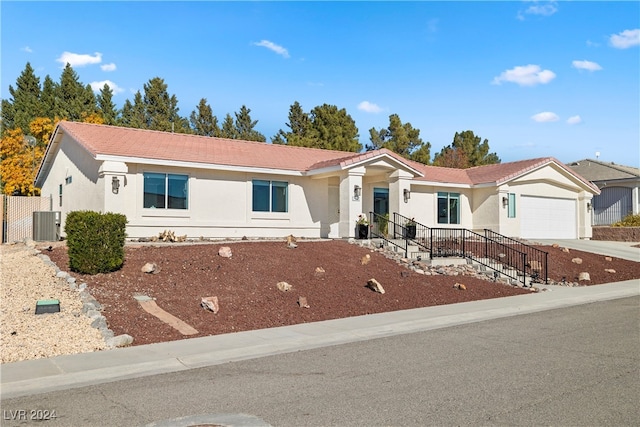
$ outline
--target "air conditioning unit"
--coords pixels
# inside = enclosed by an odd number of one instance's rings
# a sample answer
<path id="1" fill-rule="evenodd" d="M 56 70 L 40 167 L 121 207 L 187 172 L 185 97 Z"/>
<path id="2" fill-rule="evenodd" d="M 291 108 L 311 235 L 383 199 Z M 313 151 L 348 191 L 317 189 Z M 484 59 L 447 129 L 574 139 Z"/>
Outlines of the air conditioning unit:
<path id="1" fill-rule="evenodd" d="M 60 235 L 61 211 L 37 211 L 33 213 L 33 241 L 56 241 L 60 240 Z"/>

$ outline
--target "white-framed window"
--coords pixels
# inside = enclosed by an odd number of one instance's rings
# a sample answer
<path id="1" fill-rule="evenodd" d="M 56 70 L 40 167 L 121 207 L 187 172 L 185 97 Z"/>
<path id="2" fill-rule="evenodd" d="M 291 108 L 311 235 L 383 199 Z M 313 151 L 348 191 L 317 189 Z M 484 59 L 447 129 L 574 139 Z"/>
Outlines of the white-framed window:
<path id="1" fill-rule="evenodd" d="M 184 210 L 188 209 L 188 175 L 144 172 L 144 186 L 143 207 L 151 209 L 180 209 Z"/>
<path id="2" fill-rule="evenodd" d="M 515 218 L 516 216 L 516 195 L 513 193 L 508 193 L 508 218 Z"/>
<path id="3" fill-rule="evenodd" d="M 263 180 L 254 179 L 252 182 L 252 212 L 288 212 L 288 182 Z"/>
<path id="4" fill-rule="evenodd" d="M 460 224 L 460 193 L 438 192 L 437 208 L 438 210 L 438 224 Z"/>

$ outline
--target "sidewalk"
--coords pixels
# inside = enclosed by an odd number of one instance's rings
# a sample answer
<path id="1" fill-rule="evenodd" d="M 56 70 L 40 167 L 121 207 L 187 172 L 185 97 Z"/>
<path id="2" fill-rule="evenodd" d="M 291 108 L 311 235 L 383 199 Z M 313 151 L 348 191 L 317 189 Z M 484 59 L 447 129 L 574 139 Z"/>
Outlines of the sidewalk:
<path id="1" fill-rule="evenodd" d="M 640 295 L 640 280 L 636 280 L 582 287 L 546 286 L 547 291 L 532 294 L 354 317 L 268 329 L 205 337 L 80 354 L 5 364 L 0 366 L 0 397 L 4 399 L 152 375 L 160 374 L 297 351 L 435 329 L 601 301 Z"/>

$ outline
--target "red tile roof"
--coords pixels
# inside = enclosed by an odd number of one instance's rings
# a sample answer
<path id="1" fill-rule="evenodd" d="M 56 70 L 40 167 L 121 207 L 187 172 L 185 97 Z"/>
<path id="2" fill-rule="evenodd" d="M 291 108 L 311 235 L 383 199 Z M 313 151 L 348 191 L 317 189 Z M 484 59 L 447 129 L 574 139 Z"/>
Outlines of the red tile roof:
<path id="1" fill-rule="evenodd" d="M 210 164 L 243 167 L 267 168 L 296 171 L 307 171 L 315 164 L 322 161 L 341 159 L 359 154 L 339 151 L 296 147 L 258 142 L 253 142 L 147 130 L 83 123 L 62 121 L 59 125 L 60 129 L 71 136 L 95 157 L 100 155 Z"/>
<path id="2" fill-rule="evenodd" d="M 110 156 L 186 162 L 242 167 L 262 168 L 306 172 L 334 166 L 344 168 L 379 156 L 389 156 L 412 169 L 422 176 L 415 177 L 413 181 L 446 183 L 467 185 L 490 184 L 501 184 L 547 164 L 554 163 L 595 191 L 599 191 L 597 187 L 557 160 L 551 157 L 526 160 L 460 169 L 429 166 L 406 159 L 387 149 L 359 153 L 289 146 L 283 145 L 190 135 L 112 126 L 62 121 L 54 135 L 60 130 L 70 135 L 94 156 Z"/>

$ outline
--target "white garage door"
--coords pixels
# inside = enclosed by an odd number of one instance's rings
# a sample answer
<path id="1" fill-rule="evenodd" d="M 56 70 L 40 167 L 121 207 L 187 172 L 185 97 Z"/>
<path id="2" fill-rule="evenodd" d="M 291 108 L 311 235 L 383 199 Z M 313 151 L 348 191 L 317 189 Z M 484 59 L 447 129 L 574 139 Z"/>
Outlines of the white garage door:
<path id="1" fill-rule="evenodd" d="M 528 196 L 520 196 L 520 207 L 519 211 L 520 215 L 521 237 L 529 239 L 535 238 L 544 239 L 577 239 L 576 201 L 572 199 L 567 199 L 551 198 Z"/>

